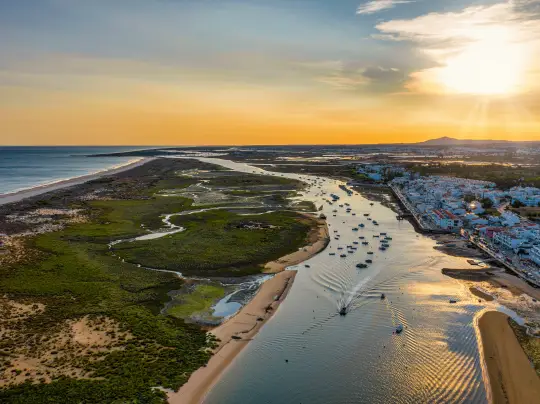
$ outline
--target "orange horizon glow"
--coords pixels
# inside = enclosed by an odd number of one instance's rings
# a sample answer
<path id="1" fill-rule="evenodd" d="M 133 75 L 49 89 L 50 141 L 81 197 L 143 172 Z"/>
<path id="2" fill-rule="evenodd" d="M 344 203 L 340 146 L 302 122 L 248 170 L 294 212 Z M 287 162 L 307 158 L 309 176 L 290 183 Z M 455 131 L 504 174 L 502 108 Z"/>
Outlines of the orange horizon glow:
<path id="1" fill-rule="evenodd" d="M 375 12 L 352 14 L 343 30 L 333 25 L 326 29 L 308 14 L 296 15 L 291 19 L 288 10 L 225 2 L 222 9 L 182 2 L 150 5 L 154 20 L 138 10 L 104 2 L 94 5 L 75 4 L 68 12 L 75 11 L 80 24 L 93 30 L 95 22 L 110 19 L 106 38 L 116 46 L 85 33 L 76 23 L 60 27 L 51 23 L 34 32 L 21 24 L 22 35 L 14 45 L 0 44 L 4 60 L 0 65 L 0 145 L 240 145 L 412 143 L 445 136 L 461 139 L 540 141 L 540 32 L 534 19 L 513 2 L 502 1 L 453 10 L 417 10 L 416 17 L 400 19 L 398 6 L 386 10 L 388 18 L 382 21 Z M 117 27 L 128 14 L 149 24 L 149 29 L 127 34 Z M 232 32 L 224 15 L 237 19 L 239 31 Z M 25 36 L 47 40 L 46 52 Z M 275 29 L 273 21 L 283 22 L 283 33 Z M 400 7 L 413 7 L 417 2 L 399 2 Z M 206 36 L 195 35 L 204 24 Z M 27 11 L 18 9 L 14 18 Z"/>

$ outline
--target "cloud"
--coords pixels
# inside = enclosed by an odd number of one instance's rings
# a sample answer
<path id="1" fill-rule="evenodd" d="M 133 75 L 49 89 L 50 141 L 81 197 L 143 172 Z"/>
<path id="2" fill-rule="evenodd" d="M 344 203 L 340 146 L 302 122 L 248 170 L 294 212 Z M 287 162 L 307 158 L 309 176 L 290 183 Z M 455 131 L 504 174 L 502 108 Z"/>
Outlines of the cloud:
<path id="1" fill-rule="evenodd" d="M 386 9 L 394 8 L 396 5 L 410 3 L 414 2 L 414 0 L 373 0 L 358 6 L 356 14 L 363 15 L 373 14 Z"/>
<path id="2" fill-rule="evenodd" d="M 426 14 L 410 19 L 398 19 L 381 22 L 375 26 L 379 32 L 372 37 L 381 40 L 408 41 L 416 45 L 416 51 L 426 56 L 431 62 L 431 67 L 411 73 L 407 88 L 416 92 L 447 92 L 444 87 L 451 83 L 453 87 L 469 87 L 478 89 L 478 81 L 486 80 L 486 74 L 492 76 L 491 80 L 495 81 L 494 76 L 499 75 L 503 80 L 507 80 L 509 72 L 519 77 L 521 89 L 534 86 L 531 73 L 538 66 L 538 60 L 534 60 L 540 53 L 540 28 L 539 17 L 535 7 L 538 1 L 517 0 L 508 2 L 502 2 L 486 6 L 476 6 L 468 7 L 456 12 L 439 13 L 435 12 Z"/>

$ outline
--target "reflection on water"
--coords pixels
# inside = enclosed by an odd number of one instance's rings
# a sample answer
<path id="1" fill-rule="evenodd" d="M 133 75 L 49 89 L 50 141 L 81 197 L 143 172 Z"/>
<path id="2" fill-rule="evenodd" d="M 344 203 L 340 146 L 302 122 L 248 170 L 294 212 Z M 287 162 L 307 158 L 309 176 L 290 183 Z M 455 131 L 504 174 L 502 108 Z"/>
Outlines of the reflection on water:
<path id="1" fill-rule="evenodd" d="M 373 206 L 359 195 L 349 196 L 339 189 L 340 181 L 320 179 L 305 194 L 306 198 L 322 206 L 332 234 L 339 235 L 339 241 L 333 238 L 327 249 L 308 261 L 310 268 L 298 265 L 299 272 L 287 298 L 273 318 L 238 356 L 205 400 L 208 404 L 265 403 L 441 403 L 453 402 L 482 403 L 486 401 L 476 337 L 472 317 L 485 306 L 470 297 L 462 284 L 441 274 L 442 267 L 458 268 L 467 265 L 465 260 L 447 256 L 433 249 L 433 240 L 417 235 L 409 223 L 396 220 L 393 212 L 377 203 Z M 248 172 L 265 173 L 260 169 L 219 159 L 202 159 L 209 162 Z M 379 240 L 372 236 L 386 231 L 393 238 L 387 251 L 378 250 Z M 340 301 L 347 301 L 351 308 L 346 316 L 339 316 L 337 308 Z M 268 173 L 312 182 L 313 177 L 293 174 Z M 338 203 L 330 205 L 323 201 L 332 192 L 342 197 Z M 368 257 L 374 262 L 366 268 L 356 268 L 356 264 L 365 262 Z M 400 334 L 394 334 L 397 324 L 403 324 L 405 330 Z M 353 244 L 364 236 L 370 245 Z M 375 225 L 362 214 L 367 213 L 380 224 Z M 337 207 L 345 202 L 350 204 L 351 212 L 346 212 L 347 206 Z M 361 222 L 365 227 L 353 232 Z M 451 305 L 450 299 L 458 301 Z"/>
<path id="2" fill-rule="evenodd" d="M 228 317 L 234 314 L 242 307 L 241 303 L 229 300 L 237 292 L 233 292 L 222 299 L 215 304 L 212 308 L 212 315 L 216 317 Z"/>

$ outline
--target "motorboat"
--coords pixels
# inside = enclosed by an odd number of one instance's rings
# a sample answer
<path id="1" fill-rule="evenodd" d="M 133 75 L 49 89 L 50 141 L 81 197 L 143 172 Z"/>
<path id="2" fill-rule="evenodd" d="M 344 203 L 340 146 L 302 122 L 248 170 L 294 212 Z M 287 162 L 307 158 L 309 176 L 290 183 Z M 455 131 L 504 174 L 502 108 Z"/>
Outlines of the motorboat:
<path id="1" fill-rule="evenodd" d="M 339 311 L 339 313 L 341 316 L 345 316 L 347 313 L 347 308 L 346 306 L 342 306 Z"/>
<path id="2" fill-rule="evenodd" d="M 396 334 L 400 334 L 403 330 L 403 326 L 404 325 L 400 324 L 396 327 L 395 333 L 396 331 Z"/>
<path id="3" fill-rule="evenodd" d="M 361 243 L 364 245 L 368 245 L 370 243 L 366 241 L 365 241 Z"/>
<path id="4" fill-rule="evenodd" d="M 381 247 L 380 245 L 379 250 L 384 251 L 386 250 L 386 247 L 382 246 Z"/>
<path id="5" fill-rule="evenodd" d="M 384 298 L 385 300 L 385 295 L 383 292 L 380 297 L 382 301 Z"/>
<path id="6" fill-rule="evenodd" d="M 360 225 L 358 226 L 362 228 L 366 226 L 363 224 L 359 224 Z"/>
<path id="7" fill-rule="evenodd" d="M 360 263 L 356 264 L 356 267 L 359 268 L 365 268 L 369 267 L 365 264 L 363 263 Z"/>
<path id="8" fill-rule="evenodd" d="M 306 264 L 305 265 L 306 268 L 310 268 L 310 265 Z"/>
<path id="9" fill-rule="evenodd" d="M 332 252 L 328 254 L 331 256 L 335 256 L 337 254 L 333 252 Z"/>
<path id="10" fill-rule="evenodd" d="M 340 257 L 343 258 L 347 256 L 346 254 L 341 254 Z"/>
<path id="11" fill-rule="evenodd" d="M 367 263 L 371 263 L 374 262 L 370 259 L 366 259 L 365 262 Z"/>
<path id="12" fill-rule="evenodd" d="M 373 251 L 368 251 L 367 254 L 369 255 L 373 255 L 374 254 Z"/>

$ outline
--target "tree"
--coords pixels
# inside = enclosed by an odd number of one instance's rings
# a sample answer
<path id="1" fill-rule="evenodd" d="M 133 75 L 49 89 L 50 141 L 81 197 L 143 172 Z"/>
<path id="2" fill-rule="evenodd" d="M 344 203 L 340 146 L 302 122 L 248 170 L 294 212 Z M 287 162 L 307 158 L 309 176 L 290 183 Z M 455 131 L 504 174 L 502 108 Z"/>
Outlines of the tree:
<path id="1" fill-rule="evenodd" d="M 493 207 L 493 203 L 491 199 L 487 198 L 482 198 L 484 199 L 481 199 L 482 206 L 487 209 L 491 208 Z"/>
<path id="2" fill-rule="evenodd" d="M 463 198 L 465 202 L 469 203 L 474 201 L 475 200 L 475 196 L 472 194 L 468 194 L 464 195 L 464 198 Z"/>
<path id="3" fill-rule="evenodd" d="M 515 208 L 520 208 L 525 206 L 526 205 L 522 203 L 522 202 L 518 200 L 514 200 L 512 203 L 512 207 Z"/>

